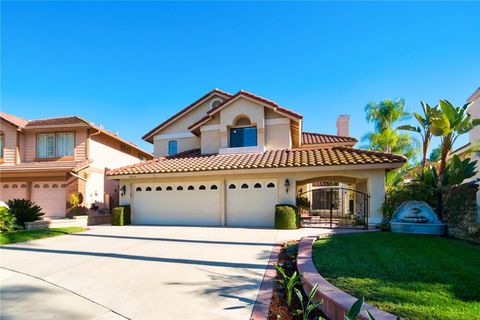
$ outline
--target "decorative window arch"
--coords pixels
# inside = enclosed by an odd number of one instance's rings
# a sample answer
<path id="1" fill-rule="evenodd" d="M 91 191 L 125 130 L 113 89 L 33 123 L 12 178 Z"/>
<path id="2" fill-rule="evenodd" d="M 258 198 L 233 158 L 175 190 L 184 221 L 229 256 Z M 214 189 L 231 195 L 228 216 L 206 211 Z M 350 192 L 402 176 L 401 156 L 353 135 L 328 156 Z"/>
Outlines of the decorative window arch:
<path id="1" fill-rule="evenodd" d="M 137 187 L 136 190 L 138 192 L 142 191 L 142 188 L 141 187 Z"/>
<path id="2" fill-rule="evenodd" d="M 49 188 L 49 185 L 47 184 L 43 184 L 43 186 L 41 187 L 45 188 Z"/>
<path id="3" fill-rule="evenodd" d="M 58 184 L 52 184 L 52 188 L 58 188 Z"/>
<path id="4" fill-rule="evenodd" d="M 9 185 L 8 184 L 4 184 L 3 187 L 3 188 L 7 189 L 5 188 L 9 188 Z"/>
<path id="5" fill-rule="evenodd" d="M 166 191 L 172 191 L 172 187 L 171 186 L 167 186 Z"/>
<path id="6" fill-rule="evenodd" d="M 199 188 L 199 190 L 206 190 L 206 187 L 204 185 L 200 185 Z"/>
<path id="7" fill-rule="evenodd" d="M 269 182 L 271 183 L 268 183 L 267 188 L 275 188 L 275 184 L 273 182 Z"/>
<path id="8" fill-rule="evenodd" d="M 209 109 L 211 109 L 215 108 L 222 103 L 223 103 L 223 100 L 219 98 L 216 98 L 212 100 L 209 105 Z"/>
<path id="9" fill-rule="evenodd" d="M 194 190 L 194 186 L 192 185 L 190 185 L 190 187 L 189 185 L 187 189 L 190 190 Z"/>
<path id="10" fill-rule="evenodd" d="M 261 188 L 262 187 L 260 183 L 256 183 L 254 186 L 254 188 Z"/>
<path id="11" fill-rule="evenodd" d="M 217 190 L 218 189 L 217 185 L 213 185 L 209 188 L 212 190 Z"/>
<path id="12" fill-rule="evenodd" d="M 39 184 L 35 184 L 34 187 L 35 188 L 40 188 L 40 185 Z"/>
<path id="13" fill-rule="evenodd" d="M 156 189 L 156 191 L 162 191 L 162 187 L 161 186 L 157 186 Z"/>
<path id="14" fill-rule="evenodd" d="M 25 184 L 21 184 L 21 188 L 27 188 L 27 185 Z"/>
<path id="15" fill-rule="evenodd" d="M 17 184 L 13 184 L 12 187 L 13 188 L 18 188 L 18 185 Z"/>
<path id="16" fill-rule="evenodd" d="M 252 124 L 250 120 L 247 116 L 241 115 L 234 121 L 234 126 L 238 127 L 243 126 L 251 126 Z"/>
<path id="17" fill-rule="evenodd" d="M 247 183 L 243 183 L 241 186 L 241 189 L 248 189 L 249 187 Z"/>
<path id="18" fill-rule="evenodd" d="M 150 187 L 148 187 L 144 190 L 147 191 L 152 191 L 152 188 Z"/>
<path id="19" fill-rule="evenodd" d="M 185 189 L 181 186 L 179 186 L 175 189 L 178 191 L 182 191 Z"/>
<path id="20" fill-rule="evenodd" d="M 229 187 L 229 189 L 236 189 L 236 185 L 234 184 L 230 184 Z"/>

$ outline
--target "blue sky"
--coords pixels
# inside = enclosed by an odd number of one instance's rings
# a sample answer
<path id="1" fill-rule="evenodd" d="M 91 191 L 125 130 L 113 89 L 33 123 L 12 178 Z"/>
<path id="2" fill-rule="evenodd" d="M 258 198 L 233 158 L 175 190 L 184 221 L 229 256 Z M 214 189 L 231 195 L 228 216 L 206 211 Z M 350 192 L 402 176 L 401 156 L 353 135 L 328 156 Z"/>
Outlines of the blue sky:
<path id="1" fill-rule="evenodd" d="M 407 2 L 333 2 L 277 3 L 167 2 L 1 2 L 1 109 L 28 119 L 67 115 L 80 115 L 111 130 L 149 150 L 153 149 L 151 145 L 142 141 L 141 136 L 162 121 L 214 87 L 233 92 L 243 89 L 264 96 L 304 115 L 304 131 L 335 133 L 335 120 L 340 113 L 351 114 L 351 135 L 360 137 L 373 128 L 364 119 L 364 106 L 369 102 L 387 98 L 404 97 L 410 110 L 419 110 L 421 99 L 435 105 L 439 99 L 447 99 L 460 106 L 480 84 L 480 3 L 476 2 Z M 462 137 L 458 145 L 466 142 L 468 137 Z"/>

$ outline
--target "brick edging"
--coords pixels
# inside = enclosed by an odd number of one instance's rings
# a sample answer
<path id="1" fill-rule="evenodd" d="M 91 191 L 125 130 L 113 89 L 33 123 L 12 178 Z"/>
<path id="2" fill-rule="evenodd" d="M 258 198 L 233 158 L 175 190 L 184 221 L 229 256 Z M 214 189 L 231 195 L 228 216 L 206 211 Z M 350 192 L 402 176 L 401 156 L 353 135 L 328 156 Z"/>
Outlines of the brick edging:
<path id="1" fill-rule="evenodd" d="M 343 320 L 345 314 L 349 309 L 358 299 L 348 294 L 331 284 L 319 274 L 312 260 L 312 246 L 319 236 L 309 236 L 301 239 L 298 247 L 297 264 L 297 268 L 302 277 L 304 283 L 303 286 L 305 292 L 310 292 L 314 285 L 318 283 L 318 290 L 316 295 L 317 301 L 324 300 L 320 307 L 321 309 L 330 320 Z M 359 319 L 364 320 L 368 320 L 365 310 L 366 309 L 374 316 L 376 320 L 396 320 L 396 316 L 381 310 L 371 305 L 365 303 L 362 307 L 362 311 L 359 315 Z"/>
<path id="2" fill-rule="evenodd" d="M 251 320 L 264 320 L 268 318 L 269 309 L 271 301 L 273 290 L 273 281 L 276 275 L 276 270 L 274 264 L 278 262 L 279 255 L 284 241 L 273 244 L 268 264 L 266 268 L 262 282 L 255 303 L 250 319 Z"/>

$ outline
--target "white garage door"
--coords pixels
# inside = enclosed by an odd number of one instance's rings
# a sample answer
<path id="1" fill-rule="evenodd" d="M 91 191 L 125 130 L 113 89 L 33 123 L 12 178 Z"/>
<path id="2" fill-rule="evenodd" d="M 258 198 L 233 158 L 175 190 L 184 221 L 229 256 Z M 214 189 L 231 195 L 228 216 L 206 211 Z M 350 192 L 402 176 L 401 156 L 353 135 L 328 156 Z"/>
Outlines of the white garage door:
<path id="1" fill-rule="evenodd" d="M 36 182 L 32 182 L 32 189 L 31 200 L 39 205 L 44 210 L 42 211 L 46 214 L 42 217 L 65 217 L 66 209 L 66 187 L 65 182 L 59 181 L 51 182 L 53 181 L 38 181 Z"/>
<path id="2" fill-rule="evenodd" d="M 274 227 L 274 212 L 278 197 L 278 189 L 276 180 L 240 180 L 238 181 L 229 181 L 226 183 L 227 193 L 227 203 L 226 220 L 227 226 L 265 227 Z"/>
<path id="3" fill-rule="evenodd" d="M 27 187 L 27 186 L 26 182 L 13 182 L 9 183 L 3 183 L 1 184 L 0 195 L 0 200 L 5 202 L 9 200 L 16 199 L 26 199 L 27 195 L 26 193 Z"/>
<path id="4" fill-rule="evenodd" d="M 182 225 L 217 226 L 221 225 L 221 218 L 220 201 L 221 195 L 219 182 L 209 182 L 207 183 L 189 183 L 167 184 L 142 183 L 133 185 L 133 198 L 132 219 L 134 224 Z"/>

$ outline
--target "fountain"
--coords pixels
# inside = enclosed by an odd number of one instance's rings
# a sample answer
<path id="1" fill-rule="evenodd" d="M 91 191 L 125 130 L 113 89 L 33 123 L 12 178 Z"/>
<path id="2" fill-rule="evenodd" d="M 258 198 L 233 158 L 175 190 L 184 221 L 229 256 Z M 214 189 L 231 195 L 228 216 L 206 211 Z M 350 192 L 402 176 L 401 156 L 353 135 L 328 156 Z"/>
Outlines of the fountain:
<path id="1" fill-rule="evenodd" d="M 433 209 L 426 203 L 422 201 L 407 201 L 400 205 L 397 209 L 391 220 L 390 225 L 392 232 L 403 233 L 427 234 L 436 235 L 443 235 L 445 232 L 445 224 L 441 223 Z"/>

